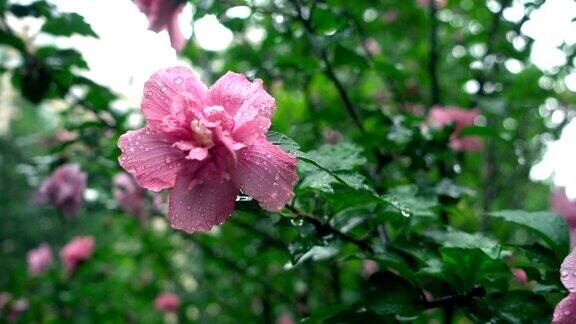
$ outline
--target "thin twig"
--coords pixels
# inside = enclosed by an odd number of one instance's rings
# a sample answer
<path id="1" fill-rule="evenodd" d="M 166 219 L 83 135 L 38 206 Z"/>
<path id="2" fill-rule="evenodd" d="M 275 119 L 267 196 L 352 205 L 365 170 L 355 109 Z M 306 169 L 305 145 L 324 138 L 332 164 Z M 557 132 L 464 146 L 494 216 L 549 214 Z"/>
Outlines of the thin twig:
<path id="1" fill-rule="evenodd" d="M 318 50 L 320 58 L 324 64 L 324 72 L 326 76 L 334 85 L 343 103 L 345 108 L 355 124 L 362 133 L 365 133 L 365 129 L 362 123 L 356 108 L 342 83 L 338 78 L 330 61 L 326 49 L 321 45 Z M 290 2 L 293 6 L 297 14 L 297 18 L 301 21 L 308 34 L 308 37 L 311 38 L 311 43 L 313 43 L 312 39 L 316 33 L 309 19 L 304 16 L 297 0 L 290 0 Z"/>
<path id="2" fill-rule="evenodd" d="M 477 298 L 485 296 L 486 292 L 484 288 L 480 287 L 475 287 L 469 292 L 465 294 L 461 294 L 446 296 L 430 301 L 426 301 L 425 306 L 428 309 L 445 307 L 449 305 L 450 306 L 455 306 L 460 305 L 467 304 L 471 301 Z"/>
<path id="3" fill-rule="evenodd" d="M 291 205 L 287 205 L 286 207 L 289 211 L 293 213 L 295 217 L 306 221 L 310 223 L 315 226 L 317 233 L 321 234 L 324 233 L 331 234 L 335 236 L 344 241 L 357 245 L 361 249 L 365 251 L 370 253 L 374 253 L 374 249 L 372 247 L 369 242 L 359 239 L 353 237 L 333 227 L 327 222 L 322 219 L 315 216 L 309 213 L 304 212 Z"/>
<path id="4" fill-rule="evenodd" d="M 347 16 L 349 17 L 358 33 L 361 45 L 363 50 L 365 54 L 365 57 L 369 67 L 373 70 L 377 72 L 377 74 L 385 85 L 386 83 L 392 95 L 392 100 L 396 99 L 396 100 L 400 106 L 404 107 L 406 103 L 404 98 L 395 80 L 387 74 L 383 73 L 377 69 L 374 59 L 374 57 L 369 49 L 366 41 L 368 38 L 366 33 L 362 25 L 355 16 L 348 11 L 346 11 Z"/>

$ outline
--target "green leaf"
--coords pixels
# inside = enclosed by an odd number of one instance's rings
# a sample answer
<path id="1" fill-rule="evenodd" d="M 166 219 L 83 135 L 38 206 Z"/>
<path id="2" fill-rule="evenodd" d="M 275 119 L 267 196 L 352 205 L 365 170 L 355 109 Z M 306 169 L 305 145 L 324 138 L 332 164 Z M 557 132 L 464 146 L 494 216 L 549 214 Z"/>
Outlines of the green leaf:
<path id="1" fill-rule="evenodd" d="M 6 32 L 2 29 L 0 29 L 0 44 L 6 45 L 18 50 L 21 54 L 26 52 L 26 46 L 23 40 L 11 33 Z"/>
<path id="2" fill-rule="evenodd" d="M 424 275 L 426 273 L 443 279 L 453 287 L 457 291 L 467 293 L 474 287 L 478 285 L 488 288 L 503 289 L 507 284 L 512 274 L 505 262 L 499 259 L 491 259 L 485 252 L 478 248 L 444 247 L 440 248 L 441 260 L 440 264 L 435 258 L 428 263 L 428 267 L 421 270 Z"/>
<path id="3" fill-rule="evenodd" d="M 428 217 L 434 217 L 435 215 L 432 209 L 438 204 L 435 197 L 423 197 L 418 195 L 418 187 L 411 185 L 406 186 L 402 186 L 391 188 L 389 194 L 383 195 L 382 199 L 390 205 L 400 211 L 403 216 L 407 217 L 411 216 Z"/>
<path id="4" fill-rule="evenodd" d="M 299 153 L 303 153 L 300 151 L 300 147 L 294 140 L 287 136 L 277 132 L 269 131 L 267 135 L 268 140 L 273 144 L 277 145 L 287 152 L 298 156 Z"/>
<path id="5" fill-rule="evenodd" d="M 347 20 L 338 17 L 336 13 L 330 7 L 326 6 L 319 6 L 313 11 L 311 19 L 315 30 L 319 33 L 325 33 L 337 31 L 346 25 Z"/>
<path id="6" fill-rule="evenodd" d="M 340 45 L 336 45 L 334 52 L 333 65 L 336 67 L 344 66 L 347 67 L 355 67 L 364 69 L 368 67 L 368 64 L 365 58 L 360 55 L 356 52 L 352 50 Z"/>
<path id="7" fill-rule="evenodd" d="M 425 235 L 444 247 L 469 248 L 478 248 L 487 254 L 490 258 L 495 259 L 499 258 L 501 249 L 501 245 L 496 241 L 479 233 L 471 234 L 451 229 L 447 231 L 436 230 L 434 231 L 428 231 Z"/>
<path id="8" fill-rule="evenodd" d="M 365 159 L 358 155 L 362 151 L 351 144 L 343 144 L 340 150 L 325 146 L 317 151 L 313 151 L 309 154 L 301 151 L 299 145 L 289 137 L 275 132 L 268 132 L 268 138 L 270 142 L 281 147 L 284 150 L 295 155 L 298 159 L 307 163 L 325 172 L 334 178 L 338 182 L 343 185 L 351 188 L 357 190 L 366 188 L 358 176 L 351 176 L 348 174 L 340 175 L 333 171 L 342 170 L 347 171 L 348 169 L 364 163 Z M 320 176 L 316 176 L 316 178 L 309 181 L 315 188 L 321 188 L 326 191 L 329 184 L 321 181 L 327 178 Z M 322 154 L 329 154 L 331 153 L 338 154 L 338 156 L 332 156 L 333 160 Z M 338 158 L 342 158 L 342 161 L 338 161 Z M 325 162 L 328 166 L 323 165 Z M 309 167 L 307 170 L 312 171 Z"/>
<path id="9" fill-rule="evenodd" d="M 334 171 L 347 171 L 361 166 L 365 164 L 367 160 L 362 154 L 362 149 L 351 143 L 343 142 L 335 145 L 323 145 L 319 148 L 308 152 L 308 157 L 314 160 L 325 168 Z"/>
<path id="10" fill-rule="evenodd" d="M 373 274 L 369 279 L 371 286 L 365 294 L 365 300 L 366 308 L 380 315 L 385 315 L 392 314 L 403 317 L 408 317 L 417 316 L 423 309 L 423 303 L 420 291 L 404 278 L 394 273 L 387 271 L 380 271 Z"/>
<path id="11" fill-rule="evenodd" d="M 569 253 L 569 236 L 567 224 L 563 217 L 555 213 L 546 211 L 538 212 L 529 212 L 517 210 L 506 210 L 488 213 L 489 216 L 501 219 L 509 223 L 520 226 L 532 233 L 543 241 L 547 246 L 553 250 L 558 258 L 561 259 Z"/>
<path id="12" fill-rule="evenodd" d="M 11 4 L 8 9 L 14 16 L 21 18 L 29 16 L 36 17 L 50 17 L 52 13 L 54 7 L 50 4 L 44 1 L 36 1 L 28 5 L 16 4 Z"/>
<path id="13" fill-rule="evenodd" d="M 367 311 L 363 309 L 358 309 L 352 308 L 329 315 L 322 317 L 319 321 L 309 320 L 304 321 L 304 323 L 379 323 L 384 324 L 391 323 L 397 323 L 397 321 L 394 317 L 390 316 L 386 316 L 380 315 L 375 312 L 371 311 Z"/>
<path id="14" fill-rule="evenodd" d="M 55 47 L 49 46 L 38 49 L 37 54 L 38 57 L 42 57 L 46 63 L 48 65 L 55 68 L 60 68 L 74 66 L 81 68 L 88 69 L 88 65 L 87 63 L 79 52 L 73 49 L 59 49 Z"/>
<path id="15" fill-rule="evenodd" d="M 296 240 L 289 245 L 289 250 L 293 257 L 292 266 L 288 266 L 288 269 L 301 263 L 307 260 L 318 261 L 329 259 L 337 255 L 339 251 L 339 249 L 333 246 L 323 246 L 315 245 L 308 248 L 306 244 L 302 245 L 302 241 Z"/>
<path id="16" fill-rule="evenodd" d="M 519 324 L 526 323 L 550 323 L 552 311 L 553 311 L 544 297 L 533 294 L 527 291 L 511 291 L 507 292 L 491 294 L 471 304 L 468 308 L 475 318 L 475 322 L 506 323 L 515 323 Z"/>
<path id="17" fill-rule="evenodd" d="M 42 31 L 53 35 L 60 36 L 71 36 L 75 34 L 86 36 L 91 36 L 97 38 L 99 37 L 92 29 L 90 25 L 85 21 L 83 17 L 78 14 L 74 13 L 66 13 L 61 15 L 58 17 L 52 18 L 47 20 L 43 26 Z"/>

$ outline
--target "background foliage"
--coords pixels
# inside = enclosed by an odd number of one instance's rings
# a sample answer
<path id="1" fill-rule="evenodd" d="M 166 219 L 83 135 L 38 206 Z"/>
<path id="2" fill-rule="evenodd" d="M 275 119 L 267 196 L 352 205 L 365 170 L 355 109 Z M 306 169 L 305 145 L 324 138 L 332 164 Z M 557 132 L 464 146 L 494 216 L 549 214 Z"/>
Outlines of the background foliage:
<path id="1" fill-rule="evenodd" d="M 526 15 L 516 23 L 504 19 L 501 14 L 513 1 L 450 0 L 441 8 L 404 0 L 376 1 L 363 0 L 193 1 L 194 20 L 212 13 L 235 34 L 234 42 L 223 52 L 204 51 L 192 38 L 182 54 L 209 84 L 230 69 L 261 79 L 278 102 L 269 139 L 299 157 L 299 181 L 294 202 L 280 213 L 268 213 L 251 200 L 239 201 L 232 220 L 209 233 L 189 235 L 171 230 L 164 219 L 165 211 L 149 203 L 150 217 L 144 225 L 120 211 L 112 196 L 112 177 L 119 172 L 117 140 L 128 129 L 127 112 L 112 108 L 117 95 L 113 90 L 82 76 L 88 65 L 78 50 L 36 43 L 15 33 L 5 18 L 43 17 L 41 33 L 59 37 L 79 36 L 98 37 L 80 14 L 58 12 L 50 2 L 41 0 L 25 5 L 0 0 L 0 72 L 6 80 L 0 90 L 18 93 L 14 108 L 17 114 L 0 138 L 0 259 L 0 290 L 28 299 L 29 307 L 20 321 L 70 319 L 77 321 L 161 321 L 163 315 L 153 308 L 153 299 L 163 291 L 177 292 L 183 303 L 177 316 L 181 321 L 218 322 L 272 322 L 284 314 L 311 322 L 428 322 L 434 319 L 446 322 L 549 322 L 554 306 L 566 293 L 559 280 L 559 265 L 570 249 L 566 221 L 548 210 L 549 185 L 528 181 L 530 168 L 541 156 L 544 144 L 558 134 L 573 116 L 574 94 L 561 86 L 563 78 L 573 70 L 574 46 L 562 46 L 569 59 L 567 65 L 545 73 L 529 62 L 531 40 L 520 32 L 522 26 L 543 1 L 522 1 Z M 31 198 L 40 181 L 65 162 L 78 162 L 88 174 L 87 202 L 78 218 L 63 218 L 53 207 L 34 205 Z M 57 250 L 74 236 L 91 234 L 96 238 L 96 254 L 69 278 L 58 264 L 36 279 L 26 275 L 25 252 L 47 241 Z M 434 105 L 478 108 L 482 117 L 462 135 L 482 137 L 485 147 L 481 152 L 455 152 L 447 146 L 452 129 L 425 129 L 426 112 Z M 247 18 L 230 17 L 229 8 L 245 5 L 251 9 Z M 246 35 L 255 29 L 265 32 L 261 42 L 248 41 Z M 515 279 L 513 269 L 524 269 L 530 282 L 524 284 Z M 378 271 L 365 272 L 367 259 L 376 262 Z M 505 65 L 513 60 L 523 68 L 512 73 Z M 552 113 L 562 113 L 561 122 L 551 120 Z"/>

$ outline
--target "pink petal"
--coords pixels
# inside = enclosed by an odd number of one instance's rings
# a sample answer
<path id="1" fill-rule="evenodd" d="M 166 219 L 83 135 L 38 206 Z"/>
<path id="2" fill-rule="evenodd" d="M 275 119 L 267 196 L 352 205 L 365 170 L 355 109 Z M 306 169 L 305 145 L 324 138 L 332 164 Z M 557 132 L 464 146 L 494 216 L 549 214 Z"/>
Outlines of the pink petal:
<path id="1" fill-rule="evenodd" d="M 571 324 L 576 323 L 576 293 L 570 293 L 567 297 L 560 301 L 554 310 L 552 323 L 557 324 Z"/>
<path id="2" fill-rule="evenodd" d="M 458 151 L 462 151 L 477 152 L 482 150 L 484 146 L 480 138 L 474 136 L 464 137 L 466 138 L 453 137 L 450 141 L 450 146 L 453 150 Z"/>
<path id="3" fill-rule="evenodd" d="M 269 119 L 263 117 L 259 117 L 244 124 L 237 128 L 233 132 L 233 137 L 235 141 L 246 144 L 246 145 L 250 145 L 261 140 L 265 140 L 267 132 L 269 128 L 271 123 Z"/>
<path id="4" fill-rule="evenodd" d="M 188 156 L 187 154 L 187 159 L 194 160 L 198 160 L 200 161 L 205 159 L 208 155 L 208 149 L 203 147 L 195 147 L 190 150 Z"/>
<path id="5" fill-rule="evenodd" d="M 195 100 L 199 106 L 205 102 L 207 95 L 207 88 L 190 69 L 183 67 L 174 67 L 161 70 L 152 75 L 150 79 L 144 84 L 144 97 L 141 105 L 142 111 L 146 118 L 148 127 L 154 130 L 162 130 L 162 124 L 163 118 L 171 114 L 171 108 L 173 101 L 181 95 L 185 95 L 190 100 Z"/>
<path id="6" fill-rule="evenodd" d="M 163 137 L 162 135 L 148 128 L 144 128 L 137 130 L 128 132 L 121 136 L 118 142 L 118 145 L 122 151 L 119 161 L 121 166 L 135 177 L 140 186 L 153 191 L 157 191 L 174 186 L 176 179 L 176 175 L 185 162 L 182 151 L 172 146 L 172 141 Z"/>
<path id="7" fill-rule="evenodd" d="M 258 79 L 251 82 L 242 74 L 232 72 L 228 72 L 214 83 L 209 92 L 209 97 L 212 104 L 222 106 L 234 119 L 237 127 L 259 116 L 270 119 L 275 109 L 275 100 L 264 90 L 262 80 Z"/>
<path id="8" fill-rule="evenodd" d="M 576 227 L 576 200 L 570 200 L 567 195 L 564 187 L 556 188 L 551 194 L 550 199 L 551 209 L 563 216 L 566 220 L 571 228 Z"/>
<path id="9" fill-rule="evenodd" d="M 169 34 L 172 47 L 178 52 L 181 52 L 184 48 L 186 46 L 187 40 L 182 33 L 178 24 L 178 16 L 183 7 L 182 5 L 180 9 L 173 13 L 168 22 L 167 27 L 168 34 Z"/>
<path id="10" fill-rule="evenodd" d="M 208 231 L 215 225 L 223 224 L 230 217 L 234 210 L 235 206 L 235 201 L 238 191 L 237 187 L 230 181 L 220 178 L 208 180 L 202 183 L 194 183 L 192 177 L 185 175 L 179 175 L 169 197 L 169 209 L 168 216 L 172 227 L 190 233 L 198 231 Z"/>
<path id="11" fill-rule="evenodd" d="M 249 146 L 238 152 L 238 164 L 236 169 L 232 173 L 232 179 L 237 186 L 245 193 L 254 197 L 266 209 L 272 211 L 277 211 L 283 208 L 294 196 L 293 189 L 298 180 L 296 169 L 297 160 L 294 156 L 285 152 L 267 141 L 263 140 L 254 145 Z"/>
<path id="12" fill-rule="evenodd" d="M 574 249 L 564 260 L 561 266 L 560 272 L 561 276 L 561 280 L 565 287 L 571 292 L 576 292 L 576 249 Z"/>

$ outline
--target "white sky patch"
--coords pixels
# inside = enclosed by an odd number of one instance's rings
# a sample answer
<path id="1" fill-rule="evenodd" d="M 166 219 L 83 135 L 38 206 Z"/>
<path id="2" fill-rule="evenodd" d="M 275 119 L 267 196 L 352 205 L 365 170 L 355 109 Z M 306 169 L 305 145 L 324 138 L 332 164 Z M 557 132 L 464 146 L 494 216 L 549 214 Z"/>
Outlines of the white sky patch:
<path id="1" fill-rule="evenodd" d="M 221 51 L 227 48 L 233 40 L 233 33 L 227 28 L 221 24 L 220 24 L 215 15 L 207 15 L 194 22 L 194 27 L 196 39 L 200 47 L 212 51 Z"/>
<path id="2" fill-rule="evenodd" d="M 539 67 L 544 70 L 552 70 L 556 67 L 566 63 L 566 56 L 558 47 L 564 43 L 569 44 L 576 44 L 576 22 L 571 21 L 576 15 L 576 1 L 572 0 L 547 0 L 539 10 L 535 11 L 530 15 L 530 19 L 523 25 L 522 32 L 534 40 L 531 57 L 532 61 Z"/>
<path id="3" fill-rule="evenodd" d="M 558 186 L 562 186 L 566 187 L 569 195 L 576 196 L 576 154 L 574 154 L 576 142 L 576 122 L 572 121 L 563 129 L 562 134 L 559 140 L 551 143 L 548 146 L 543 160 L 532 168 L 530 175 L 532 180 L 540 181 L 550 179 Z"/>

